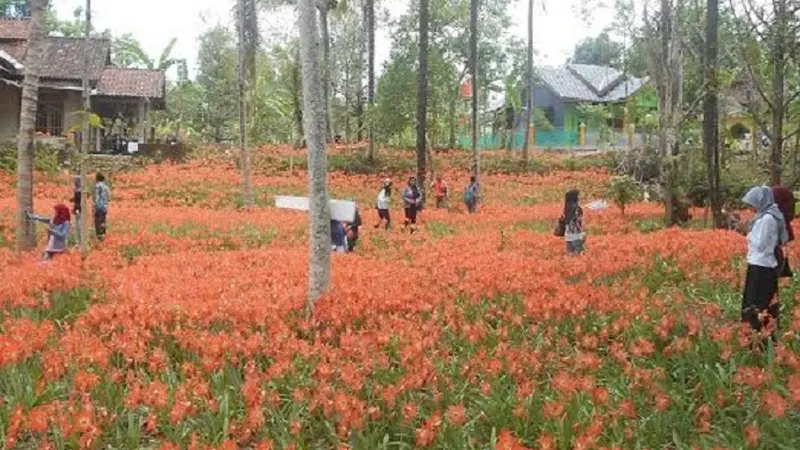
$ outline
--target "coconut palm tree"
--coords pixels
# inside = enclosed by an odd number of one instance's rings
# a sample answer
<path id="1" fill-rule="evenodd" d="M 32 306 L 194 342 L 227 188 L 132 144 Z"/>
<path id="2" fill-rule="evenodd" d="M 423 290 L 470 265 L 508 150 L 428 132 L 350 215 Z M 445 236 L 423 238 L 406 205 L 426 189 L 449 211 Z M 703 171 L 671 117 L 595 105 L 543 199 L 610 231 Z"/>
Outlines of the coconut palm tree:
<path id="1" fill-rule="evenodd" d="M 18 141 L 17 170 L 17 251 L 25 251 L 33 249 L 36 244 L 34 223 L 27 218 L 27 213 L 33 210 L 33 179 L 34 135 L 38 101 L 39 77 L 39 64 L 43 57 L 43 43 L 44 31 L 43 27 L 48 4 L 48 0 L 31 0 L 30 5 L 31 18 L 24 72 Z"/>
<path id="2" fill-rule="evenodd" d="M 326 137 L 326 114 L 321 71 L 319 64 L 319 38 L 315 0 L 299 0 L 299 28 L 301 40 L 301 50 L 304 127 L 308 150 L 309 190 L 310 208 L 309 215 L 310 241 L 308 310 L 313 313 L 314 303 L 330 285 L 330 254 L 331 250 L 330 237 L 330 213 L 328 205 Z"/>
<path id="3" fill-rule="evenodd" d="M 162 52 L 158 59 L 151 58 L 141 46 L 141 43 L 130 34 L 125 34 L 113 42 L 113 48 L 114 62 L 117 66 L 126 68 L 133 67 L 139 67 L 154 70 L 168 70 L 179 63 L 180 60 L 173 57 L 172 53 L 177 43 L 177 38 L 172 38 Z"/>

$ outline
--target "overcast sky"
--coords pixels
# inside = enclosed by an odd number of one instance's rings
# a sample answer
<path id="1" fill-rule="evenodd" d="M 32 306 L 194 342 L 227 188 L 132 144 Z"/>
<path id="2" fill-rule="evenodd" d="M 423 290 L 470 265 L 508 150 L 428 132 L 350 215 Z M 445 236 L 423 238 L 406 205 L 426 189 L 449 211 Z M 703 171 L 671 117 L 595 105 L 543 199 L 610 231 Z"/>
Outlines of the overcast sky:
<path id="1" fill-rule="evenodd" d="M 231 10 L 235 0 L 93 0 L 93 20 L 97 29 L 110 29 L 115 36 L 130 32 L 141 42 L 144 48 L 152 58 L 157 58 L 172 37 L 179 38 L 173 56 L 187 59 L 192 73 L 194 73 L 198 42 L 198 37 L 210 26 L 220 23 L 228 25 L 232 24 Z M 575 45 L 584 38 L 597 35 L 602 29 L 610 25 L 613 19 L 613 12 L 610 8 L 596 7 L 587 15 L 582 13 L 586 0 L 547 0 L 545 8 L 537 7 L 534 19 L 534 41 L 538 56 L 537 65 L 561 65 L 570 56 Z M 524 39 L 527 31 L 527 1 L 514 0 L 508 6 L 513 23 L 511 33 Z M 294 25 L 291 14 L 264 17 L 263 32 L 267 34 L 284 34 L 291 30 L 290 25 Z M 389 30 L 383 29 L 378 32 L 376 44 L 378 67 L 388 58 L 390 49 Z M 51 0 L 60 18 L 71 18 L 75 8 L 84 4 L 86 0 Z M 410 0 L 378 0 L 396 18 L 407 9 Z M 589 24 L 585 19 L 590 16 Z"/>

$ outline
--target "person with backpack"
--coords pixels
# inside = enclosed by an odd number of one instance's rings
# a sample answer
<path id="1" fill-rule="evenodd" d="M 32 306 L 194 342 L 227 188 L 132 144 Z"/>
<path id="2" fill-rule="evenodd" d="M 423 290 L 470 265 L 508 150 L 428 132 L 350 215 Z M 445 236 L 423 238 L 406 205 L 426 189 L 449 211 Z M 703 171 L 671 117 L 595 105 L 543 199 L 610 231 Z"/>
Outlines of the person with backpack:
<path id="1" fill-rule="evenodd" d="M 29 220 L 40 222 L 48 224 L 48 242 L 42 259 L 46 261 L 52 260 L 57 255 L 66 251 L 68 237 L 70 232 L 71 218 L 69 208 L 63 204 L 58 204 L 54 206 L 54 217 L 51 219 L 28 212 L 26 215 Z"/>
<path id="2" fill-rule="evenodd" d="M 579 190 L 571 190 L 566 193 L 563 214 L 561 219 L 563 222 L 563 228 L 567 251 L 568 254 L 574 256 L 583 253 L 585 248 L 585 235 L 583 221 L 583 212 L 579 202 Z"/>
<path id="3" fill-rule="evenodd" d="M 788 238 L 788 242 L 794 241 L 794 234 L 792 224 L 795 218 L 795 207 L 796 201 L 792 190 L 784 186 L 773 186 L 771 189 L 776 204 L 784 217 Z M 785 253 L 777 256 L 783 260 L 782 270 L 778 273 L 780 278 L 792 278 L 793 273 L 790 267 L 788 257 Z M 778 248 L 783 251 L 782 247 Z"/>
<path id="4" fill-rule="evenodd" d="M 404 210 L 405 214 L 404 229 L 410 229 L 412 235 L 416 230 L 417 218 L 418 212 L 421 208 L 422 204 L 422 195 L 417 185 L 417 181 L 415 177 L 410 177 L 407 187 L 403 191 Z"/>
<path id="5" fill-rule="evenodd" d="M 389 230 L 391 221 L 389 208 L 390 208 L 392 184 L 391 179 L 385 179 L 382 187 L 377 196 L 376 208 L 379 216 L 379 220 L 375 227 L 376 229 L 380 227 L 385 220 L 385 229 Z"/>
<path id="6" fill-rule="evenodd" d="M 447 184 L 442 179 L 440 174 L 431 185 L 432 190 L 434 194 L 436 201 L 436 208 L 440 209 L 444 207 L 449 196 L 449 192 Z"/>
<path id="7" fill-rule="evenodd" d="M 94 209 L 95 228 L 96 236 L 99 241 L 104 241 L 106 234 L 106 226 L 108 207 L 110 200 L 110 190 L 105 181 L 105 176 L 101 173 L 97 173 L 95 178 L 96 180 L 94 196 Z"/>
<path id="8" fill-rule="evenodd" d="M 475 213 L 477 209 L 477 205 L 480 197 L 479 192 L 479 186 L 474 175 L 470 179 L 470 184 L 465 188 L 464 195 L 464 202 L 467 208 L 469 214 Z"/>
<path id="9" fill-rule="evenodd" d="M 82 189 L 82 180 L 80 176 L 73 176 L 73 186 L 74 184 L 72 204 L 73 202 L 73 208 L 72 212 L 76 220 L 76 241 L 80 244 L 82 238 L 81 227 L 81 211 Z"/>
<path id="10" fill-rule="evenodd" d="M 750 189 L 741 201 L 755 212 L 748 235 L 747 270 L 742 302 L 741 321 L 749 324 L 753 330 L 760 332 L 764 327 L 777 327 L 779 308 L 777 297 L 778 291 L 778 280 L 782 265 L 780 248 L 790 239 L 785 218 L 775 203 L 771 189 L 765 185 Z"/>

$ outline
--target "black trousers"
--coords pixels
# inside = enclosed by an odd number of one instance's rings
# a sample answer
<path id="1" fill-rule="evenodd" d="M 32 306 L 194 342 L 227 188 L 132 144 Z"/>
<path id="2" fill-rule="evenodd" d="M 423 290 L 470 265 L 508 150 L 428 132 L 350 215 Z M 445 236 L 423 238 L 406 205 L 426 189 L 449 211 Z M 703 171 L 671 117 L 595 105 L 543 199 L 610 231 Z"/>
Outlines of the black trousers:
<path id="1" fill-rule="evenodd" d="M 95 227 L 96 237 L 100 240 L 104 240 L 106 233 L 106 227 L 107 211 L 95 210 L 94 215 Z"/>
<path id="2" fill-rule="evenodd" d="M 773 320 L 777 322 L 780 310 L 777 296 L 778 292 L 778 269 L 752 265 L 748 265 L 742 303 L 741 321 L 749 323 L 754 330 L 759 331 Z M 759 317 L 766 310 L 767 316 L 763 319 Z"/>

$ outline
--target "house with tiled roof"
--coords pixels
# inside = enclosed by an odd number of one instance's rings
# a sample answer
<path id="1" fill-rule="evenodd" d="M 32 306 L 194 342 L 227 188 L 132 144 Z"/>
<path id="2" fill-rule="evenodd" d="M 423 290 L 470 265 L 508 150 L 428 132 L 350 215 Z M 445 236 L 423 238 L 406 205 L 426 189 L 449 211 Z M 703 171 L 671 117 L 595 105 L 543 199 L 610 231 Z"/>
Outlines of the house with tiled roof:
<path id="1" fill-rule="evenodd" d="M 36 126 L 37 132 L 55 139 L 66 138 L 70 131 L 78 128 L 83 107 L 82 98 L 82 80 L 84 73 L 84 53 L 89 55 L 89 77 L 91 105 L 92 111 L 109 122 L 120 116 L 124 119 L 126 137 L 132 140 L 146 141 L 149 136 L 148 118 L 151 110 L 162 109 L 165 105 L 165 76 L 164 71 L 115 68 L 111 62 L 111 44 L 108 39 L 98 38 L 90 39 L 88 43 L 81 39 L 58 37 L 45 37 L 43 44 L 43 58 L 40 64 L 40 84 Z M 13 139 L 18 132 L 22 83 L 24 76 L 28 41 L 29 23 L 28 19 L 0 19 L 0 140 Z M 98 148 L 111 136 L 111 130 L 98 130 L 93 132 L 92 140 Z"/>
<path id="2" fill-rule="evenodd" d="M 614 129 L 623 129 L 622 108 L 614 108 L 613 105 L 622 105 L 639 93 L 648 83 L 647 78 L 635 78 L 611 67 L 577 64 L 569 64 L 561 68 L 537 68 L 536 72 L 538 81 L 532 93 L 532 104 L 543 111 L 553 127 L 576 133 L 582 121 L 581 105 L 590 105 L 603 104 L 612 105 L 611 111 L 614 116 L 609 124 Z M 644 98 L 645 106 L 657 107 L 655 98 Z"/>

